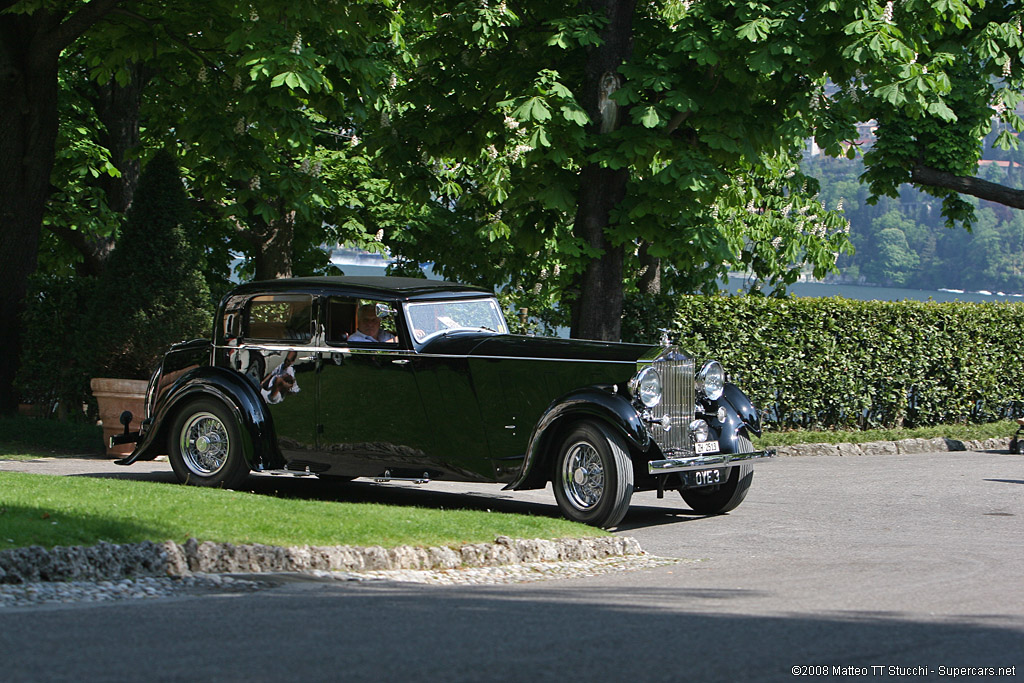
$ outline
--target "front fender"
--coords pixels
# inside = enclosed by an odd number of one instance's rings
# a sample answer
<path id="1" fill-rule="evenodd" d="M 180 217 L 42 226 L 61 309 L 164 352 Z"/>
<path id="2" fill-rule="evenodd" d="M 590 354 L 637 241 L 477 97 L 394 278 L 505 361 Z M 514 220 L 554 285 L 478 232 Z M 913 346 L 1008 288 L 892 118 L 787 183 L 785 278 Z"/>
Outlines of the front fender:
<path id="1" fill-rule="evenodd" d="M 189 371 L 175 381 L 162 397 L 159 405 L 155 406 L 153 421 L 135 450 L 128 456 L 116 462 L 125 466 L 140 460 L 150 460 L 166 451 L 170 429 L 180 407 L 197 398 L 213 398 L 222 402 L 231 412 L 242 436 L 243 454 L 251 468 L 255 470 L 280 468 L 284 466 L 284 460 L 276 444 L 272 419 L 265 403 L 256 388 L 243 375 L 213 366 L 202 366 Z"/>
<path id="2" fill-rule="evenodd" d="M 627 398 L 612 392 L 611 387 L 591 386 L 572 391 L 551 403 L 535 426 L 531 434 L 522 467 L 516 478 L 503 488 L 512 489 L 541 488 L 546 483 L 547 477 L 544 465 L 548 460 L 554 440 L 561 431 L 560 427 L 570 421 L 582 418 L 589 418 L 606 425 L 620 433 L 632 446 L 641 451 L 647 451 L 651 442 L 649 433 L 639 414 Z"/>
<path id="3" fill-rule="evenodd" d="M 725 383 L 722 399 L 736 414 L 747 430 L 758 436 L 762 434 L 760 417 L 758 412 L 748 397 L 735 384 Z"/>

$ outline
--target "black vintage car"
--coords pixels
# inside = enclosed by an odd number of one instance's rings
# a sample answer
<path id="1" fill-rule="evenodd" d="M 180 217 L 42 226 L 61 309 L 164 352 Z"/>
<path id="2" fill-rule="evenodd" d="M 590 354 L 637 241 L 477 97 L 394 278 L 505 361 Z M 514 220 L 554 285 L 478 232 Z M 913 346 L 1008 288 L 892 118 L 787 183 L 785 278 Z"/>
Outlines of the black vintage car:
<path id="1" fill-rule="evenodd" d="M 759 414 L 714 360 L 700 365 L 677 348 L 511 335 L 494 294 L 459 284 L 418 279 L 371 277 L 321 277 L 285 279 L 241 285 L 223 299 L 216 314 L 213 341 L 197 340 L 173 346 L 151 378 L 141 430 L 129 434 L 130 415 L 124 415 L 125 433 L 113 440 L 138 443 L 131 454 L 117 462 L 126 465 L 167 453 L 176 476 L 186 484 L 235 487 L 253 471 L 286 470 L 339 480 L 366 477 L 381 480 L 501 482 L 508 489 L 543 488 L 550 480 L 560 511 L 573 520 L 609 527 L 621 521 L 636 490 L 679 490 L 684 501 L 700 514 L 730 511 L 742 502 L 752 481 L 752 460 L 773 454 L 753 449 L 749 433 L 760 434 Z"/>

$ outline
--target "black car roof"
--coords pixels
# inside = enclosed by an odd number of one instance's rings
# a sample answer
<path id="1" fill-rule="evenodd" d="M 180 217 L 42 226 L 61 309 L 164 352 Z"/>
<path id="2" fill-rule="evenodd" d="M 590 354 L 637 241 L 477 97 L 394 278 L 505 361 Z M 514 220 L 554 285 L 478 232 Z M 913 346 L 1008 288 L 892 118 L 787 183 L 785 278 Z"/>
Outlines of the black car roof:
<path id="1" fill-rule="evenodd" d="M 252 282 L 238 286 L 231 294 L 243 294 L 255 292 L 313 291 L 324 292 L 335 290 L 353 294 L 364 294 L 369 298 L 377 297 L 406 299 L 421 298 L 431 298 L 456 295 L 494 295 L 491 291 L 481 288 L 452 282 L 405 277 L 369 276 L 319 276 L 313 277 L 285 278 Z"/>

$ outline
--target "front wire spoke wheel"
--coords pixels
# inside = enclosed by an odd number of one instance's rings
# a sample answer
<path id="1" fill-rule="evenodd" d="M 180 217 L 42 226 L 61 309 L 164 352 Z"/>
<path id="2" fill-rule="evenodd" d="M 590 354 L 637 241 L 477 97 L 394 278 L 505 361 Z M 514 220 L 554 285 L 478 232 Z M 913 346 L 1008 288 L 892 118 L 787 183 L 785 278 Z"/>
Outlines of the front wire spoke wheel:
<path id="1" fill-rule="evenodd" d="M 571 520 L 606 528 L 616 526 L 626 514 L 633 491 L 633 466 L 626 443 L 620 434 L 604 423 L 592 420 L 582 420 L 568 429 L 556 454 L 552 470 L 554 492 L 557 504 L 564 515 Z"/>
<path id="2" fill-rule="evenodd" d="M 565 494 L 582 510 L 589 510 L 599 503 L 604 491 L 604 475 L 600 456 L 596 449 L 588 442 L 579 442 L 570 447 L 563 462 L 564 466 L 562 480 Z"/>

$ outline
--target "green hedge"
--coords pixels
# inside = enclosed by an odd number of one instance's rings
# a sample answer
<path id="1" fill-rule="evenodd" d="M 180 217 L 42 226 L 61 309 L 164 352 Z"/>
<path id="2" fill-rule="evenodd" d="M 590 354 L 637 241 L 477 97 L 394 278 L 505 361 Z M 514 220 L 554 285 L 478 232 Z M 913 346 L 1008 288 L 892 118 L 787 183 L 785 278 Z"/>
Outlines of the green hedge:
<path id="1" fill-rule="evenodd" d="M 715 358 L 720 362 L 761 410 L 766 422 L 776 429 L 882 428 L 990 421 L 1019 416 L 1024 408 L 1024 372 L 1021 368 L 1024 343 L 1024 303 L 992 303 L 881 302 L 827 298 L 784 299 L 725 296 L 641 297 L 628 300 L 623 321 L 623 340 L 657 342 L 660 328 L 669 328 L 672 340 L 700 359 Z"/>

